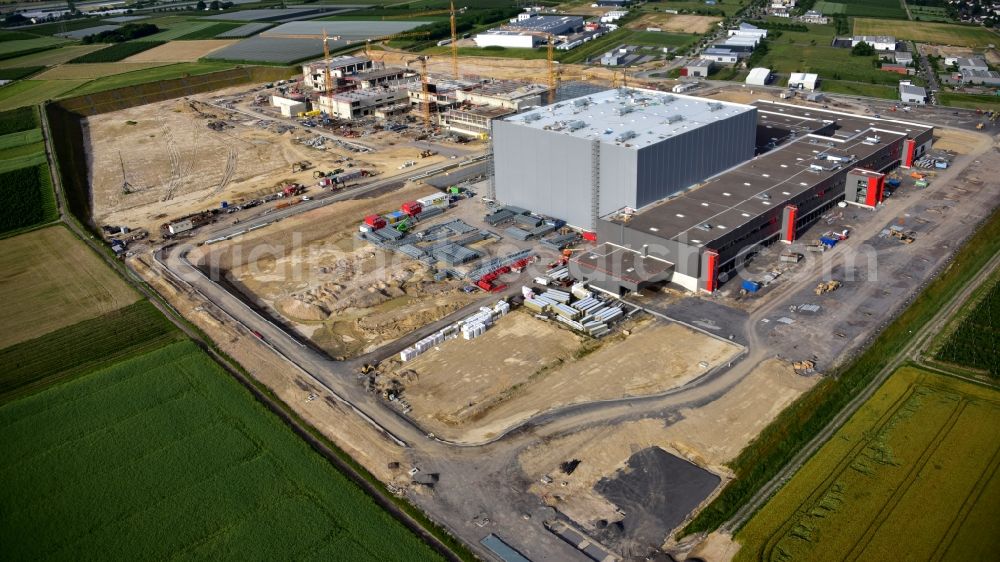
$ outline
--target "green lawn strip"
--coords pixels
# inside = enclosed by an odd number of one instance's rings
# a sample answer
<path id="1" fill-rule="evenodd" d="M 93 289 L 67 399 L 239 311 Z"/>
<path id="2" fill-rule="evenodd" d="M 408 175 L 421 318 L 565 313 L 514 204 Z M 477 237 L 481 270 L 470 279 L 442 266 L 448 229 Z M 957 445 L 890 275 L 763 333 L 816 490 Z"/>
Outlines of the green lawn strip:
<path id="1" fill-rule="evenodd" d="M 26 26 L 17 30 L 37 35 L 53 35 L 57 33 L 63 33 L 102 25 L 106 25 L 106 23 L 97 18 L 81 18 L 38 25 Z"/>
<path id="2" fill-rule="evenodd" d="M 37 37 L 31 39 L 0 42 L 0 58 L 11 58 L 32 52 L 54 48 L 68 42 L 64 39 L 51 37 Z"/>
<path id="3" fill-rule="evenodd" d="M 938 101 L 943 105 L 962 108 L 1000 111 L 1000 97 L 995 96 L 970 94 L 941 91 L 937 95 Z"/>
<path id="4" fill-rule="evenodd" d="M 784 411 L 770 424 L 729 465 L 735 475 L 718 496 L 681 531 L 681 535 L 715 530 L 738 511 L 761 487 L 769 481 L 869 383 L 872 377 L 885 367 L 912 338 L 913 334 L 935 315 L 989 260 L 1000 248 L 1000 210 L 997 210 L 957 253 L 951 265 L 936 279 L 878 336 L 873 344 L 851 363 L 823 380 Z"/>
<path id="5" fill-rule="evenodd" d="M 35 128 L 18 132 L 0 135 L 0 150 L 17 147 L 42 141 L 41 128 Z"/>
<path id="6" fill-rule="evenodd" d="M 28 144 L 0 150 L 0 174 L 22 168 L 26 168 L 47 163 L 44 150 L 44 143 L 38 142 L 36 143 Z"/>
<path id="7" fill-rule="evenodd" d="M 141 300 L 121 309 L 59 329 L 42 336 L 0 350 L 0 363 L 6 367 L 0 374 L 0 403 L 6 402 L 99 368 L 111 365 L 127 357 L 137 355 L 179 339 L 182 335 L 149 301 Z"/>
<path id="8" fill-rule="evenodd" d="M 10 80 L 14 81 L 26 78 L 46 69 L 46 66 L 31 66 L 27 67 L 0 68 L 0 80 Z"/>

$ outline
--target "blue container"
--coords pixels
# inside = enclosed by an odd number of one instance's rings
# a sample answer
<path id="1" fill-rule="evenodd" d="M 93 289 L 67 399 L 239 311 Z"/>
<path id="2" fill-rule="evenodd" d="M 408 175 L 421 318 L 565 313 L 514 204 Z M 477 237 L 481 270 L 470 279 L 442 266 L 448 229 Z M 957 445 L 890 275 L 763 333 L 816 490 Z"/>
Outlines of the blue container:
<path id="1" fill-rule="evenodd" d="M 898 188 L 901 184 L 901 180 L 897 179 L 890 179 L 887 181 L 887 185 L 893 188 Z"/>
<path id="2" fill-rule="evenodd" d="M 221 208 L 223 209 L 227 209 L 229 205 L 227 201 L 222 201 L 221 204 Z"/>
<path id="3" fill-rule="evenodd" d="M 742 280 L 742 288 L 751 293 L 755 293 L 761 289 L 761 283 L 750 280 Z"/>
<path id="4" fill-rule="evenodd" d="M 825 236 L 820 238 L 820 242 L 825 245 L 832 248 L 840 241 L 838 239 L 826 237 Z"/>
<path id="5" fill-rule="evenodd" d="M 935 168 L 942 169 L 947 169 L 948 167 L 948 163 L 944 161 L 936 161 L 935 164 Z"/>

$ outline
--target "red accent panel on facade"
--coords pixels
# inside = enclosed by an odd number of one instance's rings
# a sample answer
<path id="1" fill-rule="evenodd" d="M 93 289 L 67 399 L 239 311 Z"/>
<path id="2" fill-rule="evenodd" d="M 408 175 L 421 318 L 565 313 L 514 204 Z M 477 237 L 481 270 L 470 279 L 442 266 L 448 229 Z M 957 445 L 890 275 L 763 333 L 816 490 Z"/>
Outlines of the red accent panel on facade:
<path id="1" fill-rule="evenodd" d="M 913 162 L 915 150 L 915 140 L 911 139 L 904 140 L 905 148 L 905 156 L 903 161 L 902 166 L 907 168 L 911 167 Z"/>
<path id="2" fill-rule="evenodd" d="M 788 216 L 788 222 L 787 229 L 785 233 L 785 240 L 788 242 L 794 242 L 796 234 L 795 223 L 797 216 L 797 206 L 789 205 L 787 208 L 789 209 Z"/>
<path id="3" fill-rule="evenodd" d="M 712 250 L 706 251 L 707 263 L 707 272 L 705 284 L 705 290 L 709 292 L 714 292 L 716 285 L 717 267 L 718 253 Z"/>
<path id="4" fill-rule="evenodd" d="M 867 189 L 865 204 L 874 207 L 878 201 L 878 177 L 870 176 L 867 179 L 868 188 Z"/>

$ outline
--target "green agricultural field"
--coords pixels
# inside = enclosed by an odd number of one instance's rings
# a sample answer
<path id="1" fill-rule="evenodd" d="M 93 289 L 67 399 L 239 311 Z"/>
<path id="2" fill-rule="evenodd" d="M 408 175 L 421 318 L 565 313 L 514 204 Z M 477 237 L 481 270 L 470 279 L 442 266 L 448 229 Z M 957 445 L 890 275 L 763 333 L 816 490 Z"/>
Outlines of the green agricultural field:
<path id="1" fill-rule="evenodd" d="M 814 9 L 818 10 L 827 15 L 840 14 L 851 16 L 897 19 L 907 19 L 907 15 L 899 0 L 838 0 L 834 1 L 820 0 L 814 5 Z"/>
<path id="2" fill-rule="evenodd" d="M 1000 322 L 1000 276 L 995 275 L 990 284 L 966 309 L 957 326 L 951 331 L 947 340 L 937 351 L 935 356 L 937 360 L 986 373 L 994 379 L 1000 378 Z"/>
<path id="3" fill-rule="evenodd" d="M 625 39 L 626 43 L 632 45 L 662 47 L 684 48 L 696 42 L 700 37 L 700 35 L 680 33 L 633 31 Z"/>
<path id="4" fill-rule="evenodd" d="M 938 101 L 943 105 L 973 109 L 979 109 L 996 111 L 1000 111 L 1000 97 L 994 96 L 959 93 L 949 92 L 939 92 L 937 95 Z"/>
<path id="5" fill-rule="evenodd" d="M 0 42 L 5 42 L 9 41 L 34 39 L 38 37 L 37 35 L 23 32 L 19 31 L 0 31 Z"/>
<path id="6" fill-rule="evenodd" d="M 29 26 L 22 28 L 23 31 L 34 34 L 41 35 L 51 35 L 93 27 L 106 24 L 98 18 L 81 18 L 65 21 L 55 22 L 46 24 Z"/>
<path id="7" fill-rule="evenodd" d="M 966 26 L 962 25 L 928 22 L 910 22 L 905 25 L 900 25 L 896 22 L 865 18 L 854 18 L 854 35 L 893 35 L 900 39 L 933 44 L 983 48 L 990 44 L 1000 44 L 1000 35 L 980 26 Z"/>
<path id="8" fill-rule="evenodd" d="M 42 154 L 40 163 L 6 171 L 0 173 L 0 234 L 9 232 L 55 220 L 58 217 L 48 167 Z M 38 161 L 38 156 L 29 154 L 23 161 Z M 5 275 L 10 273 L 4 270 Z"/>
<path id="9" fill-rule="evenodd" d="M 181 21 L 180 22 L 169 24 L 167 29 L 158 33 L 142 38 L 143 41 L 166 41 L 175 40 L 182 37 L 216 25 L 213 21 Z"/>
<path id="10" fill-rule="evenodd" d="M 110 366 L 121 360 L 153 350 L 184 337 L 149 301 L 141 300 L 123 308 L 58 329 L 41 336 L 0 350 L 0 364 L 7 366 L 0 374 L 0 404 L 99 368 Z"/>
<path id="11" fill-rule="evenodd" d="M 894 86 L 848 81 L 832 80 L 821 80 L 820 89 L 824 92 L 849 95 L 870 97 L 886 99 L 898 99 L 899 96 L 898 87 Z"/>
<path id="12" fill-rule="evenodd" d="M 199 62 L 197 63 L 182 63 L 163 66 L 114 75 L 90 81 L 68 93 L 75 96 L 93 93 L 121 87 L 203 74 L 234 68 L 237 64 L 226 62 Z"/>
<path id="13" fill-rule="evenodd" d="M 34 66 L 30 67 L 20 67 L 4 68 L 0 67 L 0 80 L 18 80 L 23 79 L 40 72 L 46 68 L 45 66 Z"/>
<path id="14" fill-rule="evenodd" d="M 32 39 L 17 40 L 0 42 L 0 58 L 11 58 L 21 53 L 26 53 L 53 48 L 68 41 L 64 39 L 52 37 L 37 37 Z"/>
<path id="15" fill-rule="evenodd" d="M 0 173 L 3 173 L 23 168 L 46 164 L 44 142 L 38 141 L 0 149 Z M 5 141 L 4 137 L 0 137 L 0 142 Z"/>
<path id="16" fill-rule="evenodd" d="M 68 45 L 61 47 L 14 58 L 0 60 L 0 69 L 42 66 L 48 66 L 62 64 L 87 53 L 96 51 L 106 47 L 106 45 Z"/>
<path id="17" fill-rule="evenodd" d="M 42 136 L 40 128 L 35 128 L 18 132 L 0 135 L 0 150 L 5 150 L 41 142 Z M 32 108 L 24 108 L 27 109 L 34 109 Z"/>
<path id="18" fill-rule="evenodd" d="M 1000 515 L 1000 441 L 1000 393 L 992 389 L 913 368 L 903 368 L 895 372 L 877 392 L 848 421 L 745 526 L 735 537 L 743 545 L 736 560 L 895 560 L 904 552 L 907 560 L 991 560 L 1000 547 L 1000 537 L 994 526 Z"/>
<path id="19" fill-rule="evenodd" d="M 952 18 L 950 18 L 946 9 L 942 7 L 932 6 L 922 6 L 910 4 L 909 9 L 914 20 L 922 21 L 941 22 L 953 22 Z"/>
<path id="20" fill-rule="evenodd" d="M 8 135 L 14 133 L 27 131 L 38 128 L 40 125 L 36 108 L 32 107 L 25 107 L 8 111 L 0 112 L 0 135 Z"/>
<path id="21" fill-rule="evenodd" d="M 744 2 L 740 2 L 731 0 L 725 0 L 721 3 L 714 5 L 706 5 L 704 1 L 694 0 L 659 0 L 647 2 L 643 7 L 643 11 L 661 11 L 666 9 L 690 12 L 697 12 L 706 15 L 731 15 L 735 13 Z"/>
<path id="22" fill-rule="evenodd" d="M 0 438 L 6 452 L 0 459 L 0 504 L 8 516 L 0 518 L 5 557 L 22 560 L 74 557 L 76 553 L 97 553 L 107 559 L 278 559 L 422 561 L 441 558 L 285 426 L 191 342 L 179 342 L 0 406 Z"/>
<path id="23" fill-rule="evenodd" d="M 75 88 L 88 82 L 88 80 L 22 80 L 6 86 L 0 89 L 0 111 L 37 104 L 49 100 L 57 99 Z"/>
<path id="24" fill-rule="evenodd" d="M 222 33 L 235 29 L 244 25 L 239 23 L 217 23 L 176 38 L 178 40 L 198 40 L 211 39 Z"/>
<path id="25" fill-rule="evenodd" d="M 873 57 L 853 57 L 849 49 L 837 48 L 825 45 L 775 43 L 770 45 L 767 53 L 756 65 L 766 67 L 780 73 L 803 72 L 819 73 L 821 80 L 821 89 L 826 80 L 839 80 L 869 84 L 881 84 L 896 87 L 900 79 L 900 75 L 883 71 L 874 67 L 872 63 Z M 911 77 L 916 83 L 920 81 Z"/>
<path id="26" fill-rule="evenodd" d="M 101 50 L 84 54 L 67 62 L 76 64 L 81 63 L 98 63 L 115 62 L 120 61 L 133 55 L 156 47 L 165 43 L 165 41 L 134 41 L 115 44 Z"/>

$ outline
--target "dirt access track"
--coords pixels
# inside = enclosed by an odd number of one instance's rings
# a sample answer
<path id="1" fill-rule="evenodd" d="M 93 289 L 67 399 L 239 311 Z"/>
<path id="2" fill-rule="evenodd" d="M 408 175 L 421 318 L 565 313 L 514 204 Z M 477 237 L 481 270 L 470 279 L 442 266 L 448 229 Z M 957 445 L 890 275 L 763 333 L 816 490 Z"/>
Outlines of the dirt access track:
<path id="1" fill-rule="evenodd" d="M 593 489 L 597 482 L 625 468 L 629 457 L 636 452 L 651 447 L 659 447 L 729 480 L 731 474 L 725 463 L 729 462 L 786 407 L 819 380 L 819 376 L 805 377 L 796 374 L 789 364 L 775 360 L 769 360 L 760 364 L 732 389 L 716 400 L 682 409 L 676 417 L 643 420 L 587 429 L 548 440 L 525 450 L 519 457 L 519 462 L 532 492 L 589 531 L 597 531 L 598 521 L 614 522 L 623 519 L 617 507 Z M 560 464 L 573 459 L 581 461 L 569 476 L 560 470 Z M 554 482 L 546 484 L 541 480 L 548 475 Z"/>
<path id="2" fill-rule="evenodd" d="M 246 86 L 202 95 L 150 104 L 86 118 L 85 123 L 93 217 L 97 224 L 127 225 L 132 228 L 143 227 L 155 236 L 161 224 L 173 218 L 219 206 L 221 200 L 234 203 L 276 192 L 279 183 L 295 182 L 314 187 L 313 171 L 353 167 L 371 170 L 380 175 L 399 175 L 399 163 L 408 159 L 419 160 L 419 166 L 407 169 L 411 174 L 423 167 L 443 162 L 446 157 L 438 155 L 422 159 L 418 156 L 420 149 L 409 146 L 390 146 L 372 138 L 376 152 L 365 154 L 351 153 L 328 142 L 324 151 L 296 143 L 296 139 L 316 136 L 297 128 L 280 134 L 271 127 L 259 127 L 257 118 L 209 105 L 212 98 L 221 95 L 237 95 L 248 90 Z M 291 174 L 293 162 L 310 161 L 314 168 Z M 220 121 L 227 123 L 223 130 L 213 130 L 206 125 Z M 123 179 L 131 185 L 129 194 L 123 191 Z M 274 120 L 273 125 L 289 125 L 295 122 Z"/>
<path id="3" fill-rule="evenodd" d="M 534 415 L 571 404 L 656 394 L 687 383 L 717 365 L 730 360 L 740 352 L 734 344 L 712 338 L 677 324 L 663 322 L 649 317 L 627 322 L 620 331 L 601 340 L 587 339 L 552 321 L 540 320 L 528 312 L 518 310 L 501 319 L 482 336 L 473 340 L 453 339 L 405 364 L 394 362 L 383 369 L 388 373 L 394 372 L 404 386 L 403 396 L 413 409 L 411 415 L 426 428 L 439 436 L 462 442 L 478 442 L 490 439 Z"/>
<path id="4" fill-rule="evenodd" d="M 287 219 L 243 237 L 201 249 L 189 256 L 201 267 L 223 276 L 247 298 L 271 314 L 285 320 L 296 331 L 335 358 L 350 358 L 373 350 L 429 323 L 435 321 L 480 297 L 461 292 L 462 284 L 455 281 L 435 281 L 426 266 L 414 260 L 376 248 L 355 236 L 364 215 L 396 209 L 404 202 L 436 191 L 425 185 L 411 185 L 385 194 L 334 203 Z M 447 221 L 453 219 L 449 211 L 434 220 Z"/>

